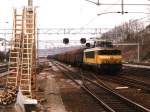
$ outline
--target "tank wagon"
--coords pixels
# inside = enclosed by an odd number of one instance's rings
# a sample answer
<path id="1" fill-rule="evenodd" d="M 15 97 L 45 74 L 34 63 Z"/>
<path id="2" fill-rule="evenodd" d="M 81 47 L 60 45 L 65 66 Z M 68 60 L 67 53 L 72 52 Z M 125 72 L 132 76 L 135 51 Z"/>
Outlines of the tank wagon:
<path id="1" fill-rule="evenodd" d="M 122 60 L 121 51 L 119 49 L 111 48 L 93 47 L 95 48 L 84 49 L 86 48 L 77 49 L 60 54 L 55 55 L 55 59 L 68 64 L 80 66 L 84 67 L 88 67 L 92 68 L 91 67 L 97 70 L 102 71 L 100 70 L 107 71 L 114 71 L 116 72 L 121 70 L 122 68 Z"/>

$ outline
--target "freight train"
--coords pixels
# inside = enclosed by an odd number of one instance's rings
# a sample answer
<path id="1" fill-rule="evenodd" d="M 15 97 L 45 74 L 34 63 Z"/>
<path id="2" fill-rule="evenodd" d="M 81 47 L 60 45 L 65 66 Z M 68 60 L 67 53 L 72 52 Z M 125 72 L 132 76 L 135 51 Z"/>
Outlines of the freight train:
<path id="1" fill-rule="evenodd" d="M 110 71 L 117 72 L 121 70 L 122 68 L 122 61 L 121 50 L 111 47 L 96 47 L 92 48 L 81 48 L 70 51 L 63 53 L 55 55 L 54 58 L 57 60 L 68 64 L 75 65 L 85 68 L 89 67 L 96 70 L 101 71 Z"/>

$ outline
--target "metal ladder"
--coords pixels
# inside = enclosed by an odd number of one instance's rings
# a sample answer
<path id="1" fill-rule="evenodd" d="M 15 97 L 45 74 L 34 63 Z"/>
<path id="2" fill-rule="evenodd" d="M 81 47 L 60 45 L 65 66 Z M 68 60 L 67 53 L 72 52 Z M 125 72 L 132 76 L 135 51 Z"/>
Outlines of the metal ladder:
<path id="1" fill-rule="evenodd" d="M 14 23 L 13 27 L 14 25 L 13 34 L 14 34 L 13 37 L 14 40 L 12 40 L 12 45 L 10 50 L 9 63 L 8 72 L 9 70 L 9 75 L 7 77 L 7 87 L 12 86 L 17 87 L 19 82 L 20 68 L 20 51 L 22 39 L 22 35 L 23 23 L 23 16 L 22 12 L 21 14 L 16 14 L 19 13 L 15 10 L 17 9 L 14 9 Z"/>

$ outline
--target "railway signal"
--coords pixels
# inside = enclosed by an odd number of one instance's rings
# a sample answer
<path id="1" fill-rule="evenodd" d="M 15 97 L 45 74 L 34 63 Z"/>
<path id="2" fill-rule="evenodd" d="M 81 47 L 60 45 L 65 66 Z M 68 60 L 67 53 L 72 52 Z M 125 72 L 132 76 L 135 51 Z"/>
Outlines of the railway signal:
<path id="1" fill-rule="evenodd" d="M 86 38 L 81 38 L 80 41 L 81 44 L 85 44 L 86 42 Z"/>
<path id="2" fill-rule="evenodd" d="M 68 38 L 64 38 L 63 41 L 64 44 L 68 44 L 69 43 L 69 39 Z"/>
<path id="3" fill-rule="evenodd" d="M 90 48 L 91 44 L 90 43 L 86 43 L 86 47 L 89 48 Z"/>

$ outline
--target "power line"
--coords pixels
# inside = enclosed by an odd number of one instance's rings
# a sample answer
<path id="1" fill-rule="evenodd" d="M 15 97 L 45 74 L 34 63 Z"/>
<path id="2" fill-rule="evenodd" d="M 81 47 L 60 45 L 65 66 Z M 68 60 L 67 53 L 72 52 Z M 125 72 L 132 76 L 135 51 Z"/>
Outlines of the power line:
<path id="1" fill-rule="evenodd" d="M 146 18 L 150 16 L 150 15 L 137 19 L 133 20 L 133 22 L 138 21 L 139 21 Z"/>
<path id="2" fill-rule="evenodd" d="M 124 5 L 131 5 L 144 6 L 150 6 L 150 4 L 123 4 Z M 107 3 L 102 3 L 99 5 L 122 5 L 122 2 L 121 4 L 115 4 L 111 3 L 113 4 L 109 3 L 111 4 Z"/>
<path id="3" fill-rule="evenodd" d="M 88 25 L 97 19 L 97 16 L 93 17 L 90 21 L 87 22 L 89 23 L 87 23 L 82 26 L 81 25 L 81 29 Z"/>
<path id="4" fill-rule="evenodd" d="M 140 12 L 134 12 L 122 11 L 115 11 L 113 12 L 105 12 L 97 14 L 99 16 L 104 14 L 115 13 L 127 14 L 128 13 L 134 13 L 137 14 L 135 13 L 140 14 L 150 14 L 150 13 Z"/>
<path id="5" fill-rule="evenodd" d="M 91 23 L 97 19 L 99 17 L 95 16 L 97 17 L 94 17 L 91 19 L 85 24 L 80 27 L 83 28 Z M 114 6 L 109 6 L 109 7 L 103 10 L 103 12 L 108 10 L 109 9 L 113 7 Z M 113 2 L 116 3 L 120 1 L 120 0 L 115 1 L 117 2 Z M 99 3 L 99 0 L 98 1 Z"/>
<path id="6" fill-rule="evenodd" d="M 142 5 L 146 6 L 150 6 L 150 4 L 140 4 L 134 3 L 132 4 L 128 3 L 123 3 L 123 0 L 122 1 L 122 3 L 118 4 L 120 3 L 100 3 L 99 0 L 97 1 L 99 2 L 95 2 L 88 0 L 84 0 L 90 2 L 97 5 L 135 5 L 144 6 Z"/>
<path id="7" fill-rule="evenodd" d="M 105 12 L 114 6 L 109 6 L 109 7 L 103 10 L 103 12 Z M 113 2 L 116 3 L 120 1 L 120 0 L 115 1 L 117 2 Z"/>
<path id="8" fill-rule="evenodd" d="M 121 0 L 121 3 L 100 3 L 99 0 L 97 1 L 99 2 L 94 2 L 90 0 L 84 0 L 92 3 L 93 3 L 99 6 L 101 5 L 105 5 L 118 6 L 116 5 L 121 6 L 121 12 L 118 11 L 117 13 L 121 13 L 122 14 L 127 13 L 129 12 L 125 12 L 124 9 L 124 5 L 128 5 L 133 6 L 133 5 L 140 6 L 150 6 L 150 4 L 144 4 L 138 3 L 140 4 L 135 3 L 129 4 L 131 3 L 124 3 L 124 0 Z M 132 11 L 131 13 L 133 13 Z M 134 13 L 135 13 L 135 12 L 134 11 Z M 137 12 L 136 11 L 136 13 L 137 13 Z"/>

